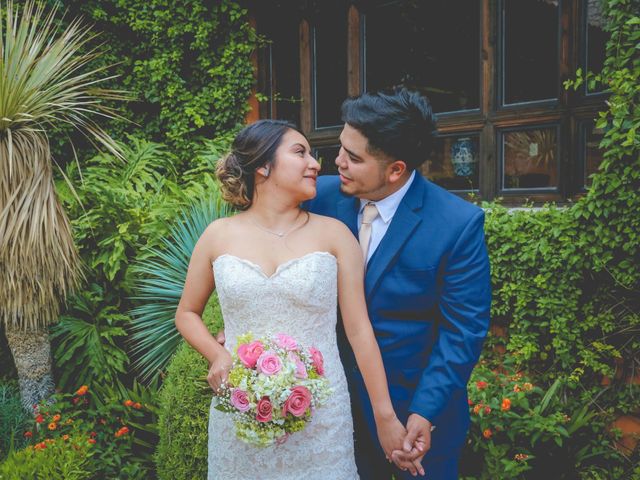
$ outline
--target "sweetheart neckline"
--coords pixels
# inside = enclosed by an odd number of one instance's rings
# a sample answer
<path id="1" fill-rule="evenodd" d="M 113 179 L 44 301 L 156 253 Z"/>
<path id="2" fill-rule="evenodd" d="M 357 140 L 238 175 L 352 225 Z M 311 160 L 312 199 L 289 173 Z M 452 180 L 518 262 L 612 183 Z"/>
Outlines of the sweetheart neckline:
<path id="1" fill-rule="evenodd" d="M 317 254 L 322 255 L 326 255 L 332 258 L 337 262 L 337 258 L 332 253 L 324 251 L 313 251 L 298 257 L 296 257 L 279 264 L 271 275 L 267 275 L 264 271 L 261 266 L 247 259 L 232 254 L 226 253 L 219 255 L 212 263 L 213 266 L 220 258 L 227 257 L 234 258 L 250 266 L 259 272 L 265 279 L 270 280 L 274 278 L 277 274 L 287 267 L 306 258 Z"/>

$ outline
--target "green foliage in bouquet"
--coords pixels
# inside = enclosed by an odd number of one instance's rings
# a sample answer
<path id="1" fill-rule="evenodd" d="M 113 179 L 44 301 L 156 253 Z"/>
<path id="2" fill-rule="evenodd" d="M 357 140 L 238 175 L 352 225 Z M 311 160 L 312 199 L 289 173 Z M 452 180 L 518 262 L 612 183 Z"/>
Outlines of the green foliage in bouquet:
<path id="1" fill-rule="evenodd" d="M 212 397 L 212 390 L 208 385 L 204 386 L 200 378 L 207 376 L 207 362 L 201 355 L 187 344 L 183 342 L 170 363 L 160 394 L 159 431 L 160 439 L 155 456 L 155 460 L 158 478 L 162 480 L 190 480 L 196 478 L 207 478 L 207 448 L 209 411 Z M 211 332 L 218 332 L 222 326 L 222 318 L 218 302 L 213 297 L 203 313 L 203 320 Z"/>

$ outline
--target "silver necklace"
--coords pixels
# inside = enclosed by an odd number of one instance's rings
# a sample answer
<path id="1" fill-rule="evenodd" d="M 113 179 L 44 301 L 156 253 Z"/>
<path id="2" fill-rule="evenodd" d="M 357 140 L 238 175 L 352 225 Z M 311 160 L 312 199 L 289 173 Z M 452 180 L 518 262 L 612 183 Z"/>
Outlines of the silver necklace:
<path id="1" fill-rule="evenodd" d="M 300 214 L 300 212 L 294 221 L 293 226 L 288 230 L 284 232 L 278 232 L 268 229 L 261 225 L 251 218 L 250 217 L 250 221 L 257 227 L 262 230 L 279 238 L 283 238 L 284 237 L 296 229 L 301 228 L 308 223 L 310 217 L 308 212 L 305 211 L 307 217 L 306 221 L 302 224 L 298 226 L 296 224 Z"/>

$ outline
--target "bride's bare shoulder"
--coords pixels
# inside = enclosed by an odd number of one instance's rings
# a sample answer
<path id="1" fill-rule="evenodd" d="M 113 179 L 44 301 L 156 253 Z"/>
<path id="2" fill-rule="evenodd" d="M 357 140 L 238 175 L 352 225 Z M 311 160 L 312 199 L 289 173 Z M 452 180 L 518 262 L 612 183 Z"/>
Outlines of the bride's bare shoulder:
<path id="1" fill-rule="evenodd" d="M 315 224 L 317 232 L 323 237 L 334 239 L 346 239 L 344 238 L 354 237 L 348 227 L 341 221 L 331 217 L 310 213 L 311 219 Z"/>
<path id="2" fill-rule="evenodd" d="M 224 251 L 226 244 L 229 243 L 242 222 L 238 222 L 238 219 L 234 217 L 227 217 L 217 219 L 209 224 L 199 239 L 207 244 L 211 252 L 215 257 L 215 251 Z"/>

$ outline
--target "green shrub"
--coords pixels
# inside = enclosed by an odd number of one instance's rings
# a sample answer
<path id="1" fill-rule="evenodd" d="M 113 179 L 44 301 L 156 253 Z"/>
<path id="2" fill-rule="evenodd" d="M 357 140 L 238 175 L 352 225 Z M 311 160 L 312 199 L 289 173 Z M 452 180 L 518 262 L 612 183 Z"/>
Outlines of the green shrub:
<path id="1" fill-rule="evenodd" d="M 22 405 L 19 389 L 16 382 L 5 382 L 0 380 L 0 460 L 6 457 L 12 446 L 16 451 L 26 444 L 26 439 L 22 436 L 33 417 L 29 412 L 25 411 Z"/>
<path id="2" fill-rule="evenodd" d="M 212 397 L 211 388 L 203 388 L 201 378 L 207 376 L 207 362 L 201 355 L 183 341 L 169 366 L 166 379 L 160 392 L 159 432 L 160 439 L 155 456 L 158 478 L 169 480 L 196 479 L 207 478 L 207 447 L 209 410 Z M 213 296 L 203 315 L 203 320 L 211 332 L 219 331 L 222 326 L 221 313 L 217 302 Z"/>
<path id="3" fill-rule="evenodd" d="M 91 453 L 89 467 L 93 474 L 89 478 L 99 479 L 103 478 L 144 479 L 152 476 L 154 468 L 151 458 L 154 445 L 157 441 L 156 428 L 156 407 L 148 390 L 135 384 L 134 389 L 127 391 L 125 397 L 105 397 L 86 385 L 81 386 L 73 393 L 56 393 L 45 403 L 41 403 L 35 410 L 35 415 L 27 432 L 32 449 L 42 450 L 54 445 L 66 445 L 70 448 L 77 443 L 89 446 Z"/>
<path id="4" fill-rule="evenodd" d="M 82 438 L 72 436 L 65 440 L 43 442 L 18 451 L 12 451 L 7 459 L 0 464 L 0 480 L 23 480 L 27 479 L 40 480 L 82 480 L 92 478 L 92 471 L 90 461 L 92 454 L 92 446 Z"/>

